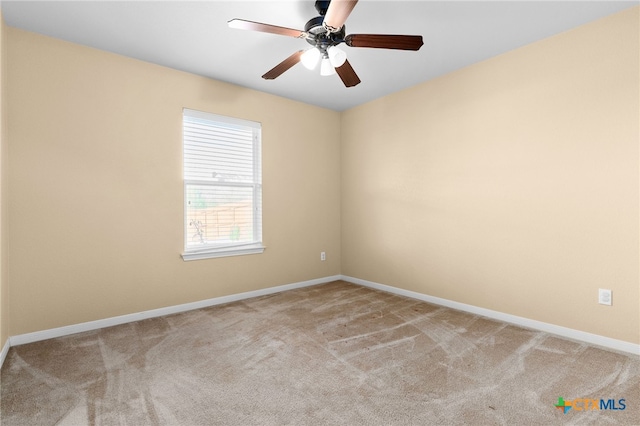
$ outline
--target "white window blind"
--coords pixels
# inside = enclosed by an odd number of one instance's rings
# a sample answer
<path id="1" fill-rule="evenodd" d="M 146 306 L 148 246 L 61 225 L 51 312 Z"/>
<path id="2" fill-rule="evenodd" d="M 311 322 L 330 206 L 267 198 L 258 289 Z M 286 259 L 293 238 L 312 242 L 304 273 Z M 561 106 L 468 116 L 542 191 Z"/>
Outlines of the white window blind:
<path id="1" fill-rule="evenodd" d="M 182 258 L 189 260 L 232 255 L 260 253 L 265 249 L 262 245 L 261 202 L 261 127 L 260 123 L 215 115 L 193 110 L 183 109 L 183 160 L 185 203 L 185 251 Z"/>

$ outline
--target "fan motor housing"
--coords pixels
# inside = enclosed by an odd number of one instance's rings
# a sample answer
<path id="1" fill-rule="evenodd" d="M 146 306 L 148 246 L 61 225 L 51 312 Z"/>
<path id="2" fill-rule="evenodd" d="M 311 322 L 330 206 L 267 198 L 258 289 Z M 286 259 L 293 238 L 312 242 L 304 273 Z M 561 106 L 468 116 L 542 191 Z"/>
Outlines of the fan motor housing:
<path id="1" fill-rule="evenodd" d="M 308 21 L 305 25 L 305 32 L 306 32 L 313 36 L 306 38 L 307 42 L 316 47 L 322 51 L 326 51 L 328 47 L 337 45 L 344 42 L 346 32 L 344 24 L 338 32 L 328 32 L 326 28 L 323 26 L 324 16 L 318 16 Z"/>

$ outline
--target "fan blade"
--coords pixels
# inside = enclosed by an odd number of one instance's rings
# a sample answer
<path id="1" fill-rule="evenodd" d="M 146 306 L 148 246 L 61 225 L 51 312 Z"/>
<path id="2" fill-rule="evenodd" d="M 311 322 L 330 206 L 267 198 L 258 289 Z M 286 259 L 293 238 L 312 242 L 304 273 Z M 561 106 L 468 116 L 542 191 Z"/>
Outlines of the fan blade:
<path id="1" fill-rule="evenodd" d="M 337 73 L 343 82 L 346 87 L 351 87 L 355 86 L 361 82 L 361 81 L 350 64 L 348 60 L 343 63 L 343 65 L 335 69 Z"/>
<path id="2" fill-rule="evenodd" d="M 301 51 L 296 52 L 277 65 L 262 76 L 263 79 L 271 80 L 276 78 L 295 65 L 300 61 L 300 57 L 304 51 L 300 50 Z"/>
<path id="3" fill-rule="evenodd" d="M 410 50 L 417 51 L 423 44 L 422 36 L 414 35 L 394 35 L 372 34 L 353 34 L 345 37 L 345 42 L 348 46 L 355 47 L 381 48 L 388 49 Z"/>
<path id="4" fill-rule="evenodd" d="M 339 31 L 342 27 L 353 9 L 357 3 L 357 0 L 331 0 L 327 11 L 324 18 L 323 25 L 329 30 L 333 32 Z"/>
<path id="5" fill-rule="evenodd" d="M 309 35 L 306 32 L 299 30 L 267 24 L 256 22 L 239 19 L 233 19 L 227 22 L 230 28 L 256 31 L 292 37 L 299 38 L 305 38 Z"/>

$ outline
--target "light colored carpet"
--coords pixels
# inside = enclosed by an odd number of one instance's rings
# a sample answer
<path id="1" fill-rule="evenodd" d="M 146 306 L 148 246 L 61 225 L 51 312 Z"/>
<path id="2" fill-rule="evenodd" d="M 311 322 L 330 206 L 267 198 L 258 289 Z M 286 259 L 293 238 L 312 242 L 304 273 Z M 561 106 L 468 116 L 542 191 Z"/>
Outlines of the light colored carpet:
<path id="1" fill-rule="evenodd" d="M 640 424 L 640 359 L 438 306 L 338 281 L 331 283 L 11 348 L 3 367 L 0 404 L 2 425 L 150 425 L 303 425 L 307 424 L 384 425 L 469 424 L 473 425 Z M 560 396 L 567 402 L 582 398 L 612 400 L 624 399 L 625 410 L 579 410 L 581 403 L 566 413 L 555 407 Z"/>

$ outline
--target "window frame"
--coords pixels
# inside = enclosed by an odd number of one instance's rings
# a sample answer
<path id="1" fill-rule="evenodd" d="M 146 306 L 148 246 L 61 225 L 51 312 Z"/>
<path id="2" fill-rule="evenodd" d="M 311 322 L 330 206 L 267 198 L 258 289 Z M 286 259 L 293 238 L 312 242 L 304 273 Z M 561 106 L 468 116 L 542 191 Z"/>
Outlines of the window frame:
<path id="1" fill-rule="evenodd" d="M 253 254 L 261 254 L 265 249 L 262 239 L 262 178 L 261 123 L 247 120 L 224 116 L 206 112 L 183 108 L 182 121 L 182 153 L 183 205 L 184 212 L 183 217 L 183 233 L 184 237 L 182 259 L 186 261 Z M 239 127 L 252 130 L 253 146 L 252 155 L 253 153 L 252 164 L 253 178 L 251 183 L 239 182 L 213 182 L 204 180 L 188 179 L 185 175 L 185 120 L 188 117 Z M 252 189 L 253 221 L 253 238 L 250 242 L 215 244 L 209 244 L 199 247 L 188 247 L 189 237 L 188 208 L 188 189 L 190 185 L 217 187 L 236 187 Z"/>

